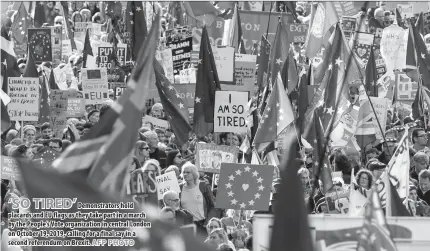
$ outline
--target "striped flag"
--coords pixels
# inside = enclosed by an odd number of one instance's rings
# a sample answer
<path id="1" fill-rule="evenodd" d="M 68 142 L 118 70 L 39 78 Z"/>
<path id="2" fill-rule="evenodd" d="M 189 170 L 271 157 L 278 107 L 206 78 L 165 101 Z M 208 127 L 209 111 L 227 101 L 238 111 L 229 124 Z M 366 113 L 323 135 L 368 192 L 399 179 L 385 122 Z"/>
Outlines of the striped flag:
<path id="1" fill-rule="evenodd" d="M 153 62 L 158 41 L 160 22 L 160 16 L 157 14 L 148 37 L 145 41 L 128 84 L 128 88 L 123 93 L 119 99 L 109 108 L 101 118 L 98 124 L 93 127 L 83 140 L 69 146 L 63 154 L 53 163 L 53 167 L 62 173 L 81 172 L 84 170 L 87 174 L 87 180 L 102 190 L 117 191 L 125 191 L 124 182 L 126 171 L 129 165 L 130 156 L 137 136 L 142 114 L 145 107 L 145 101 L 148 97 L 148 89 L 153 80 Z"/>

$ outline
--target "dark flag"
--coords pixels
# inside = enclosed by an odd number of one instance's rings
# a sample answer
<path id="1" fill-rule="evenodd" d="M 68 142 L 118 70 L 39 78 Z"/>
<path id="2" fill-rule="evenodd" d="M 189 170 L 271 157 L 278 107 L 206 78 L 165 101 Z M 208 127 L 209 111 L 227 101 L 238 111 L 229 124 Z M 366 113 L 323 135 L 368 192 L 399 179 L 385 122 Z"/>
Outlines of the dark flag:
<path id="1" fill-rule="evenodd" d="M 55 159 L 61 155 L 61 153 L 54 150 L 49 147 L 45 146 L 34 155 L 34 160 L 39 160 L 42 167 L 50 167 L 53 161 L 55 161 Z"/>
<path id="2" fill-rule="evenodd" d="M 76 44 L 74 38 L 74 33 L 70 24 L 70 23 L 66 21 L 69 19 L 69 12 L 68 3 L 70 2 L 62 1 L 61 0 L 61 4 L 63 9 L 63 16 L 65 21 L 66 33 L 66 34 L 69 39 L 71 43 L 71 45 L 72 51 L 77 49 Z"/>
<path id="3" fill-rule="evenodd" d="M 69 146 L 53 164 L 53 167 L 62 173 L 70 173 L 75 172 L 86 176 L 88 181 L 101 190 L 116 191 L 125 192 L 124 180 L 127 174 L 127 170 L 130 164 L 130 157 L 141 121 L 141 115 L 144 111 L 146 98 L 148 98 L 148 92 L 149 84 L 153 81 L 152 77 L 153 71 L 153 61 L 155 57 L 156 47 L 158 43 L 160 22 L 160 16 L 157 14 L 148 37 L 143 45 L 139 56 L 128 83 L 128 87 L 119 98 L 105 113 L 100 119 L 99 123 L 95 125 L 83 139 Z"/>
<path id="4" fill-rule="evenodd" d="M 39 77 L 38 70 L 35 64 L 33 54 L 29 52 L 28 59 L 26 63 L 25 71 L 24 72 L 23 77 L 28 77 L 37 78 Z"/>
<path id="5" fill-rule="evenodd" d="M 297 70 L 297 65 L 294 56 L 293 50 L 294 49 L 290 48 L 288 55 L 283 64 L 282 72 L 281 74 L 284 86 L 288 91 L 288 94 L 291 94 L 296 88 L 298 84 L 299 80 L 299 74 Z"/>
<path id="6" fill-rule="evenodd" d="M 55 79 L 54 72 L 52 69 L 50 74 L 49 81 L 49 89 L 52 90 L 58 90 L 60 89 L 56 83 Z"/>
<path id="7" fill-rule="evenodd" d="M 28 42 L 28 38 L 27 29 L 31 27 L 32 25 L 32 21 L 26 10 L 23 2 L 21 2 L 20 6 L 17 13 L 15 14 L 14 21 L 11 27 L 12 35 L 18 44 L 25 44 Z"/>
<path id="8" fill-rule="evenodd" d="M 390 189 L 389 193 L 391 198 L 390 197 L 391 209 L 391 216 L 394 217 L 411 217 L 411 216 L 406 207 L 403 203 L 397 191 L 397 190 L 390 180 L 389 178 L 390 187 L 386 189 Z"/>
<path id="9" fill-rule="evenodd" d="M 314 250 L 313 248 L 309 225 L 308 222 L 308 214 L 305 206 L 304 191 L 298 176 L 297 173 L 300 167 L 300 163 L 296 158 L 296 150 L 298 146 L 297 138 L 293 137 L 289 139 L 285 139 L 286 145 L 282 148 L 290 150 L 286 153 L 286 157 L 282 162 L 282 173 L 281 171 L 282 180 L 279 193 L 278 194 L 283 196 L 277 199 L 274 220 L 274 224 L 271 238 L 270 251 L 285 251 L 287 246 L 289 250 L 300 251 L 310 251 Z"/>
<path id="10" fill-rule="evenodd" d="M 44 23 L 46 23 L 45 7 L 44 3 L 46 3 L 41 1 L 36 1 L 35 5 L 34 20 L 34 26 L 37 28 L 41 27 Z M 66 22 L 69 19 L 65 19 Z"/>
<path id="11" fill-rule="evenodd" d="M 311 67 L 309 67 L 307 71 L 302 73 L 301 73 L 297 100 L 298 112 L 297 124 L 300 134 L 303 134 L 306 124 L 305 115 L 309 104 L 308 89 L 309 84 L 310 86 L 311 71 Z"/>
<path id="12" fill-rule="evenodd" d="M 288 36 L 286 31 L 284 27 L 281 22 L 278 22 L 277 30 L 276 33 L 273 46 L 272 46 L 269 59 L 269 73 L 267 79 L 269 85 L 272 86 L 276 80 L 279 72 L 281 72 L 284 60 L 288 57 L 288 54 L 290 47 L 288 40 Z"/>
<path id="13" fill-rule="evenodd" d="M 6 85 L 7 78 L 6 67 L 3 62 L 2 64 L 1 62 L 1 79 L 2 89 L 0 89 L 1 109 L 1 132 L 5 132 L 11 126 L 11 122 L 10 117 L 7 110 L 7 106 L 11 99 L 10 98 L 7 94 L 8 90 L 7 89 L 7 83 Z"/>
<path id="14" fill-rule="evenodd" d="M 427 35 L 424 32 L 424 21 L 423 12 L 421 11 L 415 24 L 416 27 L 418 32 L 423 36 Z"/>
<path id="15" fill-rule="evenodd" d="M 86 34 L 84 43 L 83 54 L 83 63 L 82 68 L 86 68 L 88 67 L 87 65 L 88 55 L 93 56 L 93 52 L 90 41 L 89 34 L 89 29 L 86 29 Z M 110 53 L 116 55 L 115 51 L 112 53 Z"/>
<path id="16" fill-rule="evenodd" d="M 178 141 L 180 146 L 182 146 L 187 142 L 189 138 L 189 134 L 192 129 L 189 123 L 189 117 L 188 108 L 184 101 L 174 87 L 164 75 L 162 67 L 156 59 L 154 62 L 154 67 L 156 80 L 156 84 L 163 108 L 166 113 L 169 123 L 175 136 Z"/>
<path id="17" fill-rule="evenodd" d="M 186 14 L 196 20 L 197 20 L 210 27 L 213 23 L 218 15 L 221 14 L 219 10 L 215 8 L 215 7 L 211 2 L 207 1 L 200 1 L 202 2 L 194 1 L 196 2 L 193 1 L 189 2 L 183 2 L 182 4 Z"/>
<path id="18" fill-rule="evenodd" d="M 49 97 L 46 82 L 46 78 L 43 77 L 41 85 L 41 90 L 39 114 L 39 118 L 38 120 L 39 124 L 42 124 L 46 122 L 50 122 L 50 114 Z M 53 74 L 53 70 L 51 70 L 51 74 Z"/>
<path id="19" fill-rule="evenodd" d="M 130 32 L 131 39 L 130 44 L 132 58 L 134 61 L 136 60 L 141 47 L 143 45 L 144 41 L 148 34 L 147 27 L 146 19 L 142 2 L 134 1 L 127 2 L 127 7 L 125 15 L 126 19 L 126 23 L 127 31 Z"/>
<path id="20" fill-rule="evenodd" d="M 265 87 L 268 73 L 269 55 L 270 57 L 271 46 L 269 42 L 266 37 L 262 34 L 260 48 L 258 57 L 257 62 L 258 69 L 257 70 L 257 84 L 259 88 L 259 92 L 261 93 Z"/>
<path id="21" fill-rule="evenodd" d="M 6 26 L 6 24 L 2 24 L 1 29 L 1 41 L 0 45 L 1 49 L 1 58 L 2 62 L 6 61 L 6 72 L 8 73 L 2 76 L 13 77 L 17 77 L 21 76 L 20 70 L 18 66 L 17 61 L 16 55 L 14 50 L 14 46 L 10 37 L 8 33 L 8 29 Z M 6 93 L 7 91 L 7 81 L 4 81 L 3 84 L 2 88 Z"/>
<path id="22" fill-rule="evenodd" d="M 221 90 L 217 71 L 211 45 L 209 39 L 207 29 L 205 26 L 202 32 L 202 37 L 200 45 L 199 62 L 197 72 L 197 82 L 195 92 L 194 119 L 193 118 L 194 133 L 198 136 L 205 136 L 213 131 L 214 112 L 215 100 L 215 93 L 217 90 Z"/>
<path id="23" fill-rule="evenodd" d="M 378 97 L 378 88 L 376 84 L 377 82 L 377 72 L 376 65 L 373 48 L 371 48 L 370 53 L 369 59 L 366 66 L 365 73 L 365 84 L 366 92 L 367 92 L 369 96 Z"/>
<path id="24" fill-rule="evenodd" d="M 236 21 L 236 23 L 234 24 L 237 30 L 237 41 L 234 42 L 237 42 L 232 45 L 237 48 L 237 51 L 241 54 L 246 54 L 245 44 L 244 43 L 243 38 L 243 34 L 241 22 L 239 9 L 237 3 L 235 7 L 234 15 L 236 15 L 236 20 L 233 15 L 233 17 Z M 236 35 L 236 32 L 235 33 Z"/>
<path id="25" fill-rule="evenodd" d="M 412 104 L 412 115 L 415 120 L 418 119 L 420 119 L 423 114 L 424 111 L 422 95 L 422 85 L 420 84 L 418 84 L 418 88 L 416 93 L 415 98 Z"/>

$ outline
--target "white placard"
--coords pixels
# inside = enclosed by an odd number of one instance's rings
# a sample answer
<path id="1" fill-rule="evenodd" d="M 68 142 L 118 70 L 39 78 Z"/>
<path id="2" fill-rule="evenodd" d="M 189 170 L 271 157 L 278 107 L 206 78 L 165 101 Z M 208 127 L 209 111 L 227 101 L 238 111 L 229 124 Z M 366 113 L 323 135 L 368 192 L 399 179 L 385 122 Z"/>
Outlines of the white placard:
<path id="1" fill-rule="evenodd" d="M 221 82 L 225 82 L 232 83 L 234 78 L 234 58 L 235 56 L 234 47 L 220 47 L 212 46 L 212 49 L 215 62 L 218 74 L 219 80 Z"/>
<path id="2" fill-rule="evenodd" d="M 195 84 L 196 82 L 196 69 L 194 68 L 187 68 L 189 69 L 180 70 L 179 74 L 179 78 L 180 84 Z"/>
<path id="3" fill-rule="evenodd" d="M 102 24 L 94 23 L 92 23 L 91 35 L 93 35 L 100 36 L 101 34 L 101 32 Z"/>
<path id="4" fill-rule="evenodd" d="M 163 67 L 166 78 L 173 84 L 174 84 L 174 72 L 173 65 L 172 50 L 171 48 L 167 48 L 165 49 L 156 51 L 156 58 L 158 61 L 162 66 Z"/>
<path id="5" fill-rule="evenodd" d="M 91 29 L 92 27 L 92 22 L 75 22 L 74 25 L 74 39 L 79 41 L 83 43 L 84 43 L 86 34 L 86 29 L 89 28 Z"/>
<path id="6" fill-rule="evenodd" d="M 408 36 L 408 32 L 402 28 L 396 25 L 391 25 L 383 30 L 380 47 L 380 51 L 383 58 L 386 64 L 387 72 L 391 73 L 394 69 L 402 69 L 406 68 L 406 55 Z"/>
<path id="7" fill-rule="evenodd" d="M 39 115 L 39 78 L 33 78 L 10 77 L 8 80 L 8 94 L 11 100 L 7 107 L 8 112 L 11 120 L 22 121 L 38 121 Z"/>
<path id="8" fill-rule="evenodd" d="M 86 105 L 95 104 L 100 104 L 109 99 L 108 94 L 108 87 L 107 72 L 106 68 L 99 68 L 95 69 L 83 68 L 82 71 L 82 86 L 85 102 Z"/>
<path id="9" fill-rule="evenodd" d="M 398 4 L 397 7 L 400 13 L 402 18 L 406 17 L 407 18 L 415 17 L 414 16 L 413 5 L 409 4 Z"/>
<path id="10" fill-rule="evenodd" d="M 246 118 L 248 113 L 247 109 L 248 97 L 248 92 L 228 91 L 217 91 L 215 97 L 214 120 L 214 132 L 224 132 L 245 133 L 247 129 L 246 122 Z"/>
<path id="11" fill-rule="evenodd" d="M 162 175 L 156 176 L 157 190 L 158 198 L 159 200 L 163 199 L 163 195 L 166 191 L 170 191 L 171 190 L 180 193 L 180 189 L 177 178 L 175 172 L 169 172 Z"/>
<path id="12" fill-rule="evenodd" d="M 160 119 L 150 116 L 144 116 L 142 119 L 142 124 L 149 123 L 151 123 L 154 128 L 157 128 L 165 130 L 169 128 L 169 122 L 165 120 Z"/>

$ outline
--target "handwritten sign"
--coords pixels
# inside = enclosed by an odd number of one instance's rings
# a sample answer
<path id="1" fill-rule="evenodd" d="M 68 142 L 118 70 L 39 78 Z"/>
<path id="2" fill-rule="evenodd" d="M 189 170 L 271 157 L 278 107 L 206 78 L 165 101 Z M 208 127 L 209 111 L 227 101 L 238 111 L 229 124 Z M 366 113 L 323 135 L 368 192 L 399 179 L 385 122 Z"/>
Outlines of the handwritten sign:
<path id="1" fill-rule="evenodd" d="M 169 128 L 169 122 L 165 120 L 160 119 L 150 116 L 144 116 L 142 119 L 142 124 L 150 123 L 155 128 L 157 128 L 165 130 Z"/>
<path id="2" fill-rule="evenodd" d="M 63 134 L 63 130 L 67 127 L 67 111 L 57 110 L 51 110 L 50 115 L 50 124 L 52 125 L 53 129 L 53 134 L 54 134 L 56 138 L 61 138 Z"/>
<path id="3" fill-rule="evenodd" d="M 72 53 L 72 49 L 70 40 L 62 40 L 61 44 L 62 52 L 62 60 L 68 61 L 66 60 Z"/>
<path id="4" fill-rule="evenodd" d="M 86 105 L 95 104 L 100 104 L 107 100 L 108 100 L 108 89 L 107 72 L 106 68 L 97 69 L 93 69 L 83 68 L 82 71 L 82 87 Z"/>
<path id="5" fill-rule="evenodd" d="M 400 13 L 402 18 L 409 18 L 414 17 L 414 14 L 413 5 L 409 4 L 398 4 L 397 7 Z"/>
<path id="6" fill-rule="evenodd" d="M 173 71 L 174 75 L 179 75 L 179 71 L 183 69 L 184 69 L 184 64 L 191 61 L 192 41 L 193 37 L 189 37 L 184 39 L 173 41 L 172 41 L 166 44 L 167 47 L 171 49 L 172 53 L 173 67 Z"/>
<path id="7" fill-rule="evenodd" d="M 309 26 L 307 25 L 309 24 L 287 24 L 286 27 L 287 28 L 288 40 L 289 43 L 293 42 L 294 43 L 305 43 L 306 38 Z"/>
<path id="8" fill-rule="evenodd" d="M 234 72 L 235 66 L 234 68 L 235 48 L 233 47 L 220 47 L 212 46 L 212 49 L 215 62 L 217 71 L 218 73 L 219 81 L 224 84 L 233 84 Z"/>
<path id="9" fill-rule="evenodd" d="M 163 67 L 166 78 L 172 83 L 174 83 L 174 76 L 173 61 L 172 50 L 171 48 L 167 48 L 165 49 L 156 51 L 156 58 L 158 61 L 162 66 Z"/>
<path id="10" fill-rule="evenodd" d="M 246 119 L 248 112 L 246 108 L 248 101 L 249 96 L 247 92 L 227 91 L 217 91 L 215 95 L 214 125 L 214 132 L 224 132 L 245 133 L 247 128 L 246 125 Z"/>
<path id="11" fill-rule="evenodd" d="M 171 190 L 176 192 L 179 193 L 181 192 L 175 172 L 169 172 L 162 175 L 157 176 L 156 179 L 158 195 L 158 199 L 161 200 L 163 199 L 163 195 L 166 191 L 170 191 Z"/>
<path id="12" fill-rule="evenodd" d="M 85 41 L 86 31 L 87 28 L 92 28 L 92 22 L 75 22 L 74 25 L 74 39 L 79 41 L 83 43 Z"/>
<path id="13" fill-rule="evenodd" d="M 112 64 L 109 59 L 110 59 L 111 55 L 113 52 L 113 47 L 111 46 L 99 46 L 98 49 L 99 62 L 98 65 L 100 68 L 104 67 L 108 69 L 109 71 L 112 67 Z M 117 46 L 117 50 L 116 52 L 118 61 L 121 65 L 125 65 L 126 59 L 126 45 L 119 45 Z"/>
<path id="14" fill-rule="evenodd" d="M 195 68 L 187 68 L 189 69 L 180 70 L 179 78 L 179 82 L 182 84 L 192 83 L 196 83 L 196 75 L 197 73 Z"/>
<path id="15" fill-rule="evenodd" d="M 23 78 L 9 77 L 8 80 L 8 94 L 11 100 L 7 107 L 8 112 L 11 120 L 24 121 L 38 121 L 39 113 L 39 78 Z"/>
<path id="16" fill-rule="evenodd" d="M 151 194 L 153 194 L 157 193 L 157 189 L 156 184 L 155 175 L 154 171 L 144 172 L 140 169 L 137 170 L 133 171 L 130 176 L 130 181 L 127 187 L 126 192 L 127 195 Z"/>
<path id="17" fill-rule="evenodd" d="M 66 92 L 61 90 L 51 90 L 50 95 L 49 93 L 50 101 L 50 108 L 51 110 L 62 111 L 67 111 L 67 107 L 68 103 L 67 96 L 68 96 Z"/>
<path id="18" fill-rule="evenodd" d="M 381 42 L 381 48 L 380 52 L 385 62 L 387 68 L 387 72 L 391 72 L 396 69 L 401 69 L 406 68 L 406 53 L 408 37 L 408 33 L 402 28 L 393 24 L 392 26 L 388 27 L 383 30 Z"/>
<path id="19" fill-rule="evenodd" d="M 220 173 L 221 163 L 237 163 L 238 153 L 239 155 L 239 150 L 237 147 L 211 144 L 197 143 L 196 146 L 196 165 L 199 169 L 201 171 L 213 173 Z"/>
<path id="20" fill-rule="evenodd" d="M 84 116 L 85 108 L 85 101 L 84 101 L 82 93 L 78 92 L 77 93 L 69 94 L 68 93 L 68 97 L 67 102 L 68 102 L 67 107 L 67 117 L 80 117 Z"/>
<path id="21" fill-rule="evenodd" d="M 52 62 L 54 66 L 56 66 L 60 64 L 62 59 L 62 26 L 53 26 L 55 27 L 51 27 L 51 31 L 52 37 L 51 35 L 52 42 L 51 40 L 52 50 Z"/>
<path id="22" fill-rule="evenodd" d="M 235 54 L 235 85 L 223 85 L 221 90 L 236 91 L 246 91 L 250 92 L 250 96 L 252 97 L 254 93 L 255 80 L 256 76 L 256 63 L 257 57 L 256 55 L 240 54 Z"/>
<path id="23" fill-rule="evenodd" d="M 14 158 L 6 156 L 1 156 L 2 162 L 1 169 L 2 179 L 13 180 L 20 180 L 22 179 L 21 174 L 19 170 L 18 164 L 16 160 Z"/>

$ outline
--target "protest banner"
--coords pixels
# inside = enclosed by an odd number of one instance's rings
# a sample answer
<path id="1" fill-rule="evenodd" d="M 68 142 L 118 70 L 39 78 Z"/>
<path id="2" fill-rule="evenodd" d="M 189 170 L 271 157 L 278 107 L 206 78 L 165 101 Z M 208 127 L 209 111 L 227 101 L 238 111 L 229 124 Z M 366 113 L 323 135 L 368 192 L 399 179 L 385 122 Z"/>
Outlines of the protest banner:
<path id="1" fill-rule="evenodd" d="M 154 171 L 144 172 L 140 169 L 136 169 L 138 170 L 133 171 L 130 176 L 130 181 L 127 185 L 126 192 L 127 195 L 134 195 L 153 194 L 157 193 L 156 181 L 156 177 Z"/>
<path id="2" fill-rule="evenodd" d="M 413 5 L 409 4 L 397 4 L 397 8 L 402 18 L 410 18 L 414 16 L 414 14 Z"/>
<path id="3" fill-rule="evenodd" d="M 74 22 L 74 39 L 79 41 L 83 43 L 84 43 L 86 34 L 86 29 L 92 27 L 92 22 Z"/>
<path id="4" fill-rule="evenodd" d="M 348 39 L 350 39 L 355 31 L 356 27 L 357 19 L 353 17 L 342 16 L 342 26 L 344 33 L 345 37 Z"/>
<path id="5" fill-rule="evenodd" d="M 158 50 L 156 52 L 156 58 L 158 61 L 162 66 L 166 77 L 172 84 L 175 83 L 174 79 L 173 60 L 172 53 L 172 49 L 170 48 L 164 48 L 166 49 Z"/>
<path id="6" fill-rule="evenodd" d="M 184 64 L 191 61 L 191 52 L 193 48 L 192 43 L 192 37 L 188 37 L 183 39 L 177 40 L 172 40 L 168 43 L 166 43 L 166 46 L 171 49 L 172 53 L 173 67 L 173 71 L 174 75 L 179 75 L 179 71 L 183 69 L 184 69 Z"/>
<path id="7" fill-rule="evenodd" d="M 52 39 L 51 43 L 52 47 L 52 62 L 54 67 L 59 65 L 61 63 L 62 59 L 62 26 L 53 26 L 55 27 L 50 27 L 51 29 Z"/>
<path id="8" fill-rule="evenodd" d="M 178 194 L 181 192 L 177 178 L 175 172 L 169 172 L 162 175 L 156 176 L 156 180 L 157 188 L 158 199 L 161 200 L 163 199 L 163 194 L 167 191 L 174 191 L 178 193 Z"/>
<path id="9" fill-rule="evenodd" d="M 353 44 L 352 45 L 353 41 L 355 41 L 355 45 L 353 48 L 353 52 L 357 55 L 359 60 L 358 60 L 363 66 L 367 65 L 370 56 L 371 48 L 373 44 L 374 36 L 373 34 L 357 32 L 353 35 L 353 39 L 350 40 L 350 45 L 352 48 Z"/>
<path id="10" fill-rule="evenodd" d="M 11 180 L 22 180 L 21 173 L 20 173 L 18 165 L 17 160 L 11 157 L 2 155 L 1 158 L 2 161 L 1 170 L 2 179 Z"/>
<path id="11" fill-rule="evenodd" d="M 85 110 L 85 101 L 84 101 L 82 92 L 78 92 L 74 93 L 68 93 L 67 104 L 67 117 L 80 117 L 84 116 Z"/>
<path id="12" fill-rule="evenodd" d="M 244 210 L 268 210 L 274 171 L 274 166 L 270 165 L 237 164 L 226 163 L 222 163 L 220 171 L 219 183 L 216 202 L 216 208 Z"/>
<path id="13" fill-rule="evenodd" d="M 107 100 L 108 100 L 108 89 L 107 72 L 106 68 L 94 69 L 82 68 L 82 87 L 86 105 L 100 104 Z"/>
<path id="14" fill-rule="evenodd" d="M 248 92 L 226 91 L 216 91 L 215 97 L 214 116 L 214 132 L 224 132 L 245 133 L 247 129 L 246 122 L 246 117 L 248 116 L 247 105 L 249 96 Z"/>
<path id="15" fill-rule="evenodd" d="M 235 85 L 227 84 L 221 84 L 221 89 L 229 91 L 244 91 L 249 92 L 250 98 L 254 95 L 256 72 L 256 63 L 257 57 L 256 55 L 240 54 L 235 54 L 235 61 L 234 65 L 235 69 L 234 74 Z"/>
<path id="16" fill-rule="evenodd" d="M 6 106 L 11 120 L 22 121 L 38 121 L 39 115 L 39 78 L 10 77 L 8 80 L 8 94 L 11 99 L 10 103 Z"/>
<path id="17" fill-rule="evenodd" d="M 233 47 L 218 47 L 212 46 L 212 50 L 220 83 L 223 84 L 229 84 L 233 85 L 234 83 L 234 70 L 235 48 Z"/>
<path id="18" fill-rule="evenodd" d="M 165 120 L 160 119 L 150 116 L 144 116 L 142 119 L 142 124 L 144 125 L 148 123 L 150 123 L 153 127 L 155 129 L 157 128 L 165 130 L 169 128 L 169 122 Z"/>
<path id="19" fill-rule="evenodd" d="M 393 70 L 400 69 L 400 70 L 406 68 L 406 54 L 408 38 L 408 32 L 402 28 L 396 25 L 391 25 L 383 30 L 380 47 L 380 51 L 385 63 L 388 72 L 392 72 Z"/>
<path id="20" fill-rule="evenodd" d="M 99 55 L 98 67 L 102 68 L 103 67 L 107 68 L 107 70 L 111 70 L 112 68 L 112 64 L 110 60 L 112 52 L 113 52 L 113 46 L 107 43 L 102 43 L 98 48 L 98 57 Z M 127 45 L 123 44 L 118 44 L 116 54 L 118 61 L 121 65 L 125 65 L 126 61 L 126 59 Z"/>
<path id="21" fill-rule="evenodd" d="M 201 171 L 212 173 L 220 173 L 221 163 L 237 163 L 239 151 L 238 147 L 221 145 L 210 144 L 196 143 L 196 165 L 199 169 Z"/>
<path id="22" fill-rule="evenodd" d="M 396 72 L 395 85 L 397 88 L 397 100 L 400 101 L 412 101 L 416 98 L 415 97 L 418 87 L 418 83 L 409 78 L 406 73 L 402 72 Z"/>
<path id="23" fill-rule="evenodd" d="M 306 38 L 309 27 L 309 25 L 307 24 L 293 24 L 291 23 L 286 25 L 287 35 L 288 33 L 288 40 L 286 40 L 290 43 L 305 43 Z"/>
<path id="24" fill-rule="evenodd" d="M 196 84 L 194 83 L 190 83 L 192 84 L 185 84 L 175 85 L 175 88 L 181 99 L 184 100 L 186 106 L 190 108 L 192 108 L 194 107 L 195 97 L 195 88 Z"/>
<path id="25" fill-rule="evenodd" d="M 122 94 L 127 88 L 127 84 L 119 82 L 112 82 L 108 85 L 110 90 L 111 88 L 114 92 L 114 97 L 115 99 L 119 98 Z"/>
<path id="26" fill-rule="evenodd" d="M 197 69 L 195 68 L 190 68 L 186 69 L 180 70 L 179 75 L 179 83 L 182 84 L 187 84 L 194 83 L 194 85 L 197 81 L 196 80 Z"/>
<path id="27" fill-rule="evenodd" d="M 30 53 L 32 53 L 35 63 L 39 63 L 48 61 L 52 61 L 52 39 L 51 28 L 47 27 L 48 28 L 28 28 L 28 45 Z"/>

